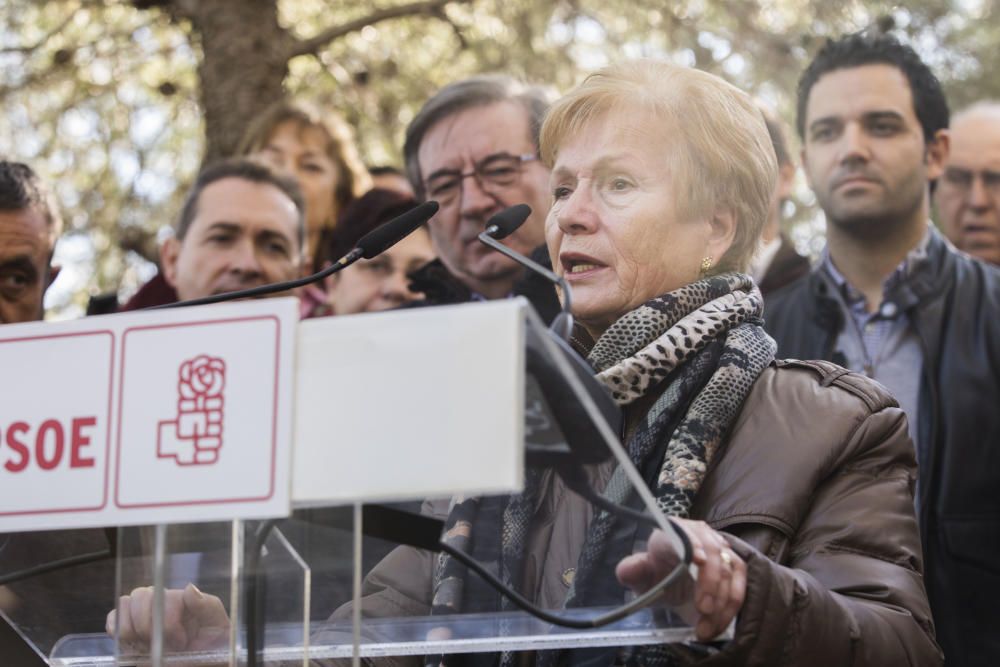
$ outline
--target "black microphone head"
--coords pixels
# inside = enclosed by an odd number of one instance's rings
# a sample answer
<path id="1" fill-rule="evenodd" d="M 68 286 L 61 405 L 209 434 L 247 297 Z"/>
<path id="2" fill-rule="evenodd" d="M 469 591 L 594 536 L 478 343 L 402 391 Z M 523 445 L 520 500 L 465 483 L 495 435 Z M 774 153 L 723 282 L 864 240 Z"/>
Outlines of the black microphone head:
<path id="1" fill-rule="evenodd" d="M 530 215 L 533 210 L 526 204 L 519 204 L 508 208 L 496 214 L 489 219 L 486 226 L 487 232 L 491 237 L 498 240 L 506 238 L 520 227 Z"/>
<path id="2" fill-rule="evenodd" d="M 407 236 L 433 216 L 439 208 L 437 201 L 427 201 L 383 224 L 366 234 L 357 242 L 356 247 L 361 249 L 363 258 L 370 259 L 380 254 Z"/>

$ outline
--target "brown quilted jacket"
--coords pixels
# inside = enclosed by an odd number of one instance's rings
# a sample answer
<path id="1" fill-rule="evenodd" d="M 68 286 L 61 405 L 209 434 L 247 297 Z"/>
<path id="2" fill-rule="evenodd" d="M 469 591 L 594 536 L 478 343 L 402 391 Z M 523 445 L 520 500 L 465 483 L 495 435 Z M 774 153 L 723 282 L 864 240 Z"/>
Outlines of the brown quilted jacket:
<path id="1" fill-rule="evenodd" d="M 691 513 L 724 533 L 747 564 L 747 592 L 732 641 L 701 665 L 801 665 L 811 667 L 941 665 L 921 573 L 921 554 L 913 501 L 916 464 L 903 413 L 881 385 L 826 362 L 779 361 L 762 373 L 748 397 L 727 442 L 709 470 Z M 554 479 L 544 512 L 554 520 L 541 522 L 530 538 L 525 580 L 536 601 L 558 608 L 568 587 L 563 573 L 575 566 L 591 509 Z M 401 546 L 370 573 L 363 586 L 364 615 L 381 617 L 429 613 L 433 556 Z M 607 466 L 593 472 L 598 484 L 609 476 Z M 344 606 L 334 616 L 346 619 L 350 610 Z M 420 664 L 406 657 L 397 664 Z"/>

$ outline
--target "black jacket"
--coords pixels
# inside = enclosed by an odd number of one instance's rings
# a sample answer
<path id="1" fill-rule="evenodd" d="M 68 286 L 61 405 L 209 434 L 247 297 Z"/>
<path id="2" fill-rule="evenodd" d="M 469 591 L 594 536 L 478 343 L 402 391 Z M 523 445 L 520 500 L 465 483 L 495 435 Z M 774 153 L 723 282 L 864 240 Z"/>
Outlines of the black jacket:
<path id="1" fill-rule="evenodd" d="M 887 297 L 905 309 L 921 342 L 924 360 L 921 372 L 917 431 L 924 455 L 920 462 L 918 507 L 925 562 L 925 578 L 939 640 L 948 665 L 973 666 L 1000 665 L 1000 269 L 957 252 L 932 229 L 927 263 Z M 814 271 L 765 299 L 765 327 L 778 343 L 778 357 L 831 360 L 845 319 L 825 280 Z"/>
<path id="2" fill-rule="evenodd" d="M 426 298 L 421 301 L 416 301 L 409 305 L 415 307 L 446 305 L 464 303 L 474 300 L 470 289 L 453 276 L 438 258 L 409 274 L 411 291 L 422 293 Z M 526 270 L 523 278 L 514 285 L 513 294 L 526 297 L 543 321 L 548 325 L 559 313 L 561 308 L 554 286 L 541 276 Z M 551 264 L 546 247 L 542 245 L 535 249 L 531 254 L 531 259 L 545 267 L 551 269 Z"/>

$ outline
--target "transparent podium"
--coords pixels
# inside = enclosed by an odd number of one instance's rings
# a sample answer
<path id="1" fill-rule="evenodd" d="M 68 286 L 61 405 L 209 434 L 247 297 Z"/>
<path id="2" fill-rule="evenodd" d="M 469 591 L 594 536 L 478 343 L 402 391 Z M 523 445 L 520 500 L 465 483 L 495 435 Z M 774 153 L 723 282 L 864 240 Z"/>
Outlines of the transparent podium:
<path id="1" fill-rule="evenodd" d="M 484 304 L 301 323 L 297 345 L 291 515 L 286 518 L 24 533 L 0 536 L 0 612 L 44 664 L 70 666 L 170 664 L 243 665 L 347 664 L 358 659 L 383 664 L 438 664 L 459 653 L 489 664 L 501 653 L 528 651 L 569 665 L 644 648 L 692 641 L 692 574 L 686 542 L 659 511 L 647 486 L 657 471 L 634 469 L 622 444 L 622 416 L 568 345 L 546 329 L 526 302 L 515 299 L 502 308 Z M 615 570 L 622 560 L 645 549 L 654 532 L 671 547 L 664 566 L 671 575 L 647 592 L 630 590 L 619 582 Z M 508 465 L 513 476 L 489 474 Z"/>

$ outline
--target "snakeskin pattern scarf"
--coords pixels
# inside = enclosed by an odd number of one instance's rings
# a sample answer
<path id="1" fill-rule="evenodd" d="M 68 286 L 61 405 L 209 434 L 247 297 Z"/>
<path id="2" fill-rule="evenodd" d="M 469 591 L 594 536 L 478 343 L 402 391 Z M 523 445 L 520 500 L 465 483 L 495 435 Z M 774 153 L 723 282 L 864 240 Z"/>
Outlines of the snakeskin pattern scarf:
<path id="1" fill-rule="evenodd" d="M 640 470 L 648 469 L 653 456 L 659 456 L 655 479 L 649 479 L 660 508 L 669 515 L 687 517 L 706 472 L 723 445 L 725 437 L 758 375 L 772 362 L 777 345 L 761 328 L 762 296 L 752 280 L 743 274 L 725 274 L 700 280 L 649 301 L 620 318 L 597 341 L 587 358 L 618 405 L 626 406 L 650 392 L 662 392 L 626 444 L 631 459 Z M 525 551 L 528 528 L 537 503 L 539 475 L 528 478 L 525 491 L 484 515 L 476 498 L 455 501 L 444 539 L 485 557 L 492 551 L 492 565 L 506 583 L 516 586 Z M 602 510 L 594 516 L 582 549 L 574 582 L 566 601 L 567 608 L 598 603 L 617 562 L 631 545 L 611 544 L 616 518 Z M 474 601 L 464 586 L 471 578 L 463 566 L 444 554 L 438 559 L 434 582 L 433 615 L 510 608 L 506 600 L 484 608 L 477 593 Z M 680 665 L 684 655 L 667 647 L 642 647 L 629 658 L 645 665 Z M 615 470 L 603 494 L 615 503 L 625 503 L 634 492 L 622 469 Z M 514 653 L 492 654 L 488 662 L 506 667 L 517 663 Z M 561 661 L 555 651 L 537 654 L 540 666 Z M 449 656 L 447 664 L 458 664 L 457 656 Z M 481 654 L 474 661 L 480 664 L 486 656 Z"/>

